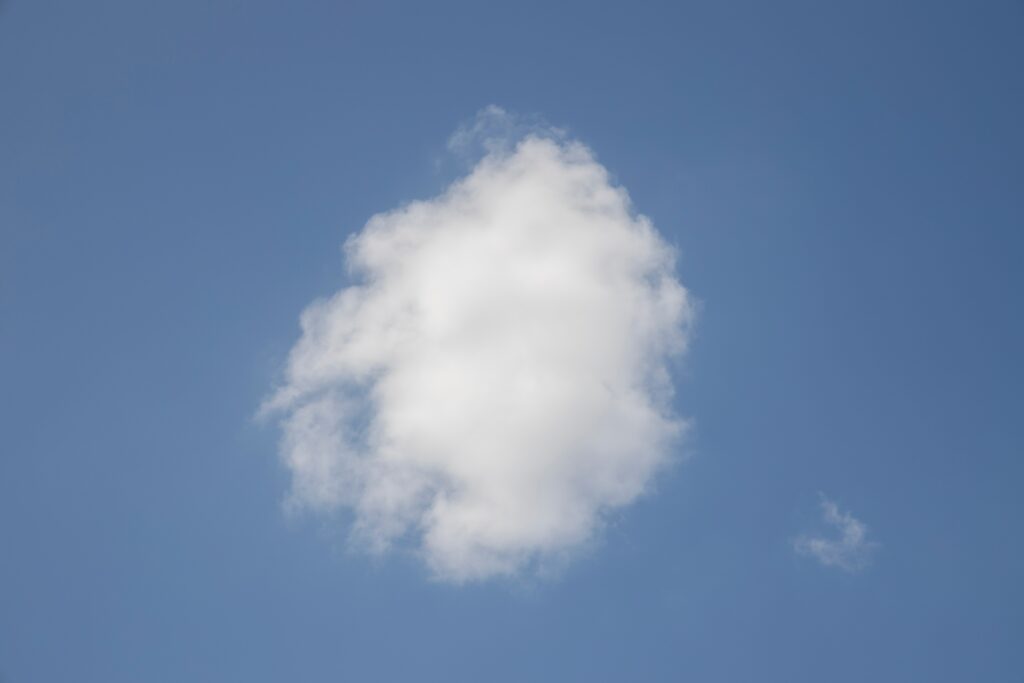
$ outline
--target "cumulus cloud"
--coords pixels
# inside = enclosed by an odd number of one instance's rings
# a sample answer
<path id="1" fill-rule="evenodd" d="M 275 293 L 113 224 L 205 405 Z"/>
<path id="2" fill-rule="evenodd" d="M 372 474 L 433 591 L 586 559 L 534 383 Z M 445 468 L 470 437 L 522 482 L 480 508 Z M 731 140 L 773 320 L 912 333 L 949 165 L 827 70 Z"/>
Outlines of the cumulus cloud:
<path id="1" fill-rule="evenodd" d="M 352 512 L 352 539 L 376 553 L 397 545 L 416 551 L 437 578 L 455 582 L 511 575 L 544 567 L 594 539 L 608 513 L 639 498 L 667 463 L 686 424 L 671 409 L 670 358 L 684 352 L 693 309 L 688 294 L 675 277 L 674 253 L 587 147 L 535 122 L 525 127 L 495 106 L 458 131 L 449 144 L 455 148 L 480 143 L 481 156 L 470 172 L 437 196 L 376 215 L 344 244 L 353 284 L 328 298 L 315 301 L 301 314 L 301 336 L 289 355 L 283 383 L 262 408 L 281 417 L 281 454 L 294 479 L 288 503 L 301 509 Z"/>
<path id="2" fill-rule="evenodd" d="M 829 538 L 805 535 L 797 538 L 793 543 L 796 553 L 814 558 L 824 566 L 837 568 L 851 572 L 859 571 L 867 567 L 879 544 L 867 540 L 867 527 L 848 512 L 841 512 L 836 503 L 822 496 L 821 503 L 823 521 L 838 533 L 837 537 Z"/>

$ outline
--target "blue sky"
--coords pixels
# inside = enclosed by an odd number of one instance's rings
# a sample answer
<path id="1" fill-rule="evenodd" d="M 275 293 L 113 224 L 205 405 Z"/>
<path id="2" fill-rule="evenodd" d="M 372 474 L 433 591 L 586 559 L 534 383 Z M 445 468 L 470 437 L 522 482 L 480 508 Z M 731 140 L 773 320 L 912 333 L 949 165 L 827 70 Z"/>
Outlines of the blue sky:
<path id="1" fill-rule="evenodd" d="M 1021 294 L 1024 13 L 1019 3 L 730 3 L 510 4 L 5 1 L 0 9 L 0 675 L 5 681 L 423 680 L 1011 681 L 1024 669 L 1022 438 Z M 277 423 L 253 418 L 281 377 L 307 305 L 350 284 L 340 246 L 373 216 L 440 193 L 465 171 L 446 146 L 451 134 L 489 104 L 546 121 L 586 145 L 678 254 L 675 274 L 698 304 L 688 352 L 674 367 L 673 413 L 693 421 L 676 463 L 648 480 L 646 494 L 608 513 L 605 527 L 554 576 L 521 575 L 462 583 L 438 580 L 412 552 L 367 555 L 348 540 L 353 512 L 285 514 L 293 474 L 280 458 Z M 866 528 L 871 557 L 848 567 L 819 563 L 805 541 L 841 537 L 827 522 L 828 503 Z"/>

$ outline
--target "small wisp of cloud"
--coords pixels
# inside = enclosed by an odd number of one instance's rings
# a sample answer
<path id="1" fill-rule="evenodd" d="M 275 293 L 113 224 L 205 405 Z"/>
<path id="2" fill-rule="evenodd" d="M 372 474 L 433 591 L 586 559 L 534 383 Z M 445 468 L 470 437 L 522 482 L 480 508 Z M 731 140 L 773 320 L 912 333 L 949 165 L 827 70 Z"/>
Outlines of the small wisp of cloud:
<path id="1" fill-rule="evenodd" d="M 867 539 L 868 527 L 849 512 L 842 512 L 836 503 L 821 495 L 821 505 L 823 522 L 835 530 L 836 535 L 831 537 L 803 535 L 793 540 L 793 547 L 798 554 L 816 559 L 823 566 L 837 568 L 851 573 L 860 571 L 868 567 L 880 544 Z"/>
<path id="2" fill-rule="evenodd" d="M 350 511 L 356 545 L 376 554 L 396 546 L 413 550 L 439 580 L 458 582 L 544 571 L 595 539 L 608 515 L 638 499 L 670 461 L 687 422 L 673 413 L 670 360 L 685 352 L 694 308 L 688 292 L 675 278 L 675 253 L 588 148 L 561 131 L 489 106 L 450 139 L 451 153 L 477 157 L 469 173 L 435 197 L 378 214 L 346 242 L 345 251 L 354 283 L 331 296 L 311 303 L 301 316 L 301 336 L 290 353 L 283 381 L 261 411 L 281 417 L 281 455 L 292 476 L 290 507 L 321 512 Z"/>

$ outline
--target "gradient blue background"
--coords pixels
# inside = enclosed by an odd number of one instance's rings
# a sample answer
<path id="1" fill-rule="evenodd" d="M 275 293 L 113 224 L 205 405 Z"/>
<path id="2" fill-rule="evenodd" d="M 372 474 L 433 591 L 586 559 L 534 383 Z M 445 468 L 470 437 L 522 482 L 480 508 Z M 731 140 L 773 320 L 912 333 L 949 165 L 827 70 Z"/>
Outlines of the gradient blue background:
<path id="1" fill-rule="evenodd" d="M 1020 2 L 472 3 L 7 0 L 0 7 L 0 678 L 9 683 L 36 681 L 1020 681 L 1024 678 L 1023 309 L 1024 7 Z M 419 565 L 399 555 L 379 563 L 347 552 L 340 529 L 317 519 L 287 519 L 279 508 L 289 481 L 275 454 L 276 431 L 251 420 L 296 336 L 299 310 L 345 283 L 339 245 L 373 213 L 438 192 L 452 177 L 443 146 L 455 126 L 487 103 L 545 117 L 588 143 L 681 253 L 680 277 L 704 304 L 693 349 L 680 376 L 679 409 L 696 420 L 689 460 L 660 481 L 652 496 L 615 518 L 603 541 L 556 581 L 452 587 L 430 583 Z M 793 554 L 792 537 L 819 527 L 819 490 L 864 521 L 882 547 L 871 569 L 851 576 Z"/>

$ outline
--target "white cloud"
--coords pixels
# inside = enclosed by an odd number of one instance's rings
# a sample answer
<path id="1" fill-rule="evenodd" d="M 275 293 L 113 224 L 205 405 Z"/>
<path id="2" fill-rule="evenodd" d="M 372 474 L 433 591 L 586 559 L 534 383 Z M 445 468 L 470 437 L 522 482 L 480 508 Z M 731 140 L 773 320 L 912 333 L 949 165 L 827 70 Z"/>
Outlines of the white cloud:
<path id="1" fill-rule="evenodd" d="M 533 136 L 540 138 L 564 140 L 568 134 L 565 130 L 551 126 L 537 116 L 527 117 L 512 114 L 495 105 L 489 105 L 483 109 L 470 121 L 460 126 L 449 138 L 447 147 L 450 152 L 460 157 L 475 157 L 479 160 L 480 154 L 497 154 L 506 155 L 513 151 L 514 145 L 526 137 Z"/>
<path id="2" fill-rule="evenodd" d="M 686 424 L 672 412 L 669 358 L 684 351 L 693 310 L 689 297 L 674 275 L 674 255 L 647 218 L 634 212 L 625 189 L 614 185 L 586 146 L 532 123 L 524 133 L 503 110 L 488 107 L 473 125 L 460 129 L 450 144 L 463 147 L 482 136 L 484 155 L 469 174 L 435 197 L 377 215 L 346 242 L 346 257 L 357 283 L 309 306 L 301 316 L 302 335 L 290 354 L 283 384 L 263 407 L 282 416 L 281 454 L 293 477 L 290 505 L 317 510 L 352 510 L 354 538 L 375 552 L 397 544 L 415 549 L 439 579 L 457 582 L 526 572 L 564 556 L 594 538 L 608 512 L 634 502 L 668 460 Z"/>
<path id="3" fill-rule="evenodd" d="M 867 527 L 848 512 L 842 513 L 835 503 L 822 496 L 821 502 L 823 521 L 838 532 L 838 538 L 826 538 L 806 535 L 798 537 L 794 542 L 794 548 L 798 554 L 813 557 L 823 565 L 829 567 L 835 567 L 851 572 L 856 572 L 867 567 L 879 544 L 867 540 Z"/>

